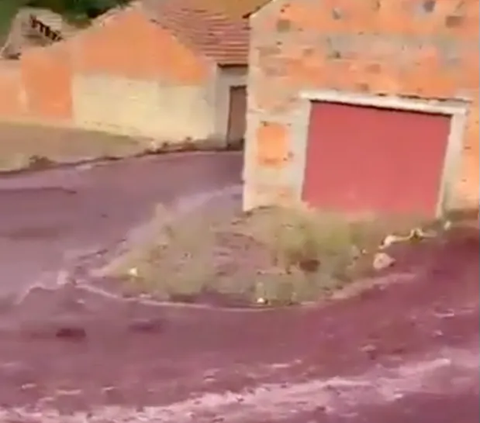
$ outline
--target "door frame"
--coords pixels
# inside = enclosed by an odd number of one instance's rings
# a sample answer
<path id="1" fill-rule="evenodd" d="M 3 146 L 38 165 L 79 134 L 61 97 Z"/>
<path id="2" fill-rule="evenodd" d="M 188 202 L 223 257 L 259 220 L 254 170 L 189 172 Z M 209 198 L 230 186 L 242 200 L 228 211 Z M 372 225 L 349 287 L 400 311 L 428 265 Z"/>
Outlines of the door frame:
<path id="1" fill-rule="evenodd" d="M 312 102 L 338 103 L 347 105 L 371 107 L 394 110 L 446 115 L 450 118 L 450 129 L 448 137 L 444 163 L 441 175 L 440 187 L 437 198 L 436 217 L 441 217 L 453 204 L 455 187 L 463 150 L 463 142 L 469 103 L 465 100 L 424 100 L 416 98 L 349 93 L 326 90 L 315 90 L 300 92 L 301 104 L 300 118 L 296 120 L 293 130 L 294 142 L 297 146 L 304 144 L 303 156 L 299 158 L 303 163 L 303 170 L 306 171 L 306 154 L 308 142 L 308 135 Z"/>
<path id="2" fill-rule="evenodd" d="M 213 127 L 213 137 L 221 141 L 223 146 L 227 146 L 227 139 L 229 112 L 230 96 L 230 88 L 242 86 L 246 86 L 248 91 L 247 76 L 247 66 L 222 66 L 216 67 L 214 77 L 211 82 L 212 98 L 214 106 Z"/>
<path id="3" fill-rule="evenodd" d="M 231 144 L 236 145 L 238 141 L 241 143 L 242 149 L 244 144 L 246 135 L 247 101 L 248 92 L 246 85 L 231 85 L 228 90 L 228 107 L 227 124 L 226 133 L 227 147 L 231 147 L 230 143 Z M 230 140 L 230 134 L 232 119 L 234 119 L 233 112 L 233 100 L 234 96 L 231 93 L 235 90 L 240 90 L 244 91 L 245 95 L 245 107 L 244 120 L 245 120 L 244 127 L 244 132 L 243 136 L 241 140 Z"/>

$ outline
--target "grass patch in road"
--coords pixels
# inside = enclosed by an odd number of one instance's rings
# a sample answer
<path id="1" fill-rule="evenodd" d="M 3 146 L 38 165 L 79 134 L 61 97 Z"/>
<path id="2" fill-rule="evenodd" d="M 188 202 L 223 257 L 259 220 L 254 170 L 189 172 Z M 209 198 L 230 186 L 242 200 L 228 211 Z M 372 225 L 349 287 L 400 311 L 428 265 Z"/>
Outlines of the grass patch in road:
<path id="1" fill-rule="evenodd" d="M 374 255 L 385 236 L 393 231 L 398 234 L 406 234 L 414 224 L 411 219 L 384 221 L 373 219 L 344 219 L 337 215 L 304 210 L 280 208 L 266 208 L 232 218 L 231 213 L 218 214 L 211 210 L 197 211 L 170 224 L 163 223 L 172 219 L 167 209 L 160 207 L 149 230 L 151 236 L 148 241 L 134 246 L 104 269 L 106 274 L 122 280 L 128 290 L 155 295 L 165 299 L 185 298 L 191 300 L 206 293 L 211 293 L 243 299 L 247 303 L 277 304 L 281 305 L 313 301 L 330 296 L 337 290 L 371 270 Z"/>

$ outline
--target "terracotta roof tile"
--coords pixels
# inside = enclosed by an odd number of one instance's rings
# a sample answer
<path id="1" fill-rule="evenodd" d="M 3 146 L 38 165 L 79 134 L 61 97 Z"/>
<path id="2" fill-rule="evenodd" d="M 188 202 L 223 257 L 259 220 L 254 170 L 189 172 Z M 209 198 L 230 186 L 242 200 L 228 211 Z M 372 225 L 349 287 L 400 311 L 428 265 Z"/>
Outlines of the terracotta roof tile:
<path id="1" fill-rule="evenodd" d="M 243 18 L 247 17 L 258 10 L 271 1 L 272 0 L 197 0 L 198 3 L 212 10 L 219 11 L 232 18 Z"/>
<path id="2" fill-rule="evenodd" d="M 182 42 L 198 52 L 210 58 L 220 65 L 246 65 L 248 60 L 249 38 L 248 20 L 242 19 L 234 19 L 221 12 L 202 4 L 203 0 L 144 0 L 143 7 L 148 17 L 170 31 Z"/>

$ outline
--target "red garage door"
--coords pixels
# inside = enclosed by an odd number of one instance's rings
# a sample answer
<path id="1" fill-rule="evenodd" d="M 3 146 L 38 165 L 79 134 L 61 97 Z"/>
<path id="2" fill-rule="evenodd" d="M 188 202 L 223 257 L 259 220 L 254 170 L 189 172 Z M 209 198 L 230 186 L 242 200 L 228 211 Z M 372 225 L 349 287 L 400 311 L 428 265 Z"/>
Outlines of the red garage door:
<path id="1" fill-rule="evenodd" d="M 316 102 L 312 104 L 308 141 L 303 199 L 314 207 L 348 213 L 414 214 L 432 216 L 436 209 L 450 123 L 448 116 L 340 104 Z"/>

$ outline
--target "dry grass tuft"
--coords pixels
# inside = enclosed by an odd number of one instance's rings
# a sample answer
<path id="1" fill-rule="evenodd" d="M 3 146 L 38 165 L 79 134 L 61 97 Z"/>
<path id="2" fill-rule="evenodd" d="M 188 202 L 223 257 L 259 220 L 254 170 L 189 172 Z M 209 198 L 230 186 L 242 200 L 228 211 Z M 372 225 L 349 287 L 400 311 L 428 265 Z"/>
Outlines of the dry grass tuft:
<path id="1" fill-rule="evenodd" d="M 149 240 L 133 247 L 111 265 L 107 273 L 123 279 L 129 288 L 142 292 L 153 293 L 164 298 L 192 298 L 207 292 L 239 297 L 250 303 L 287 304 L 316 300 L 329 295 L 371 269 L 373 257 L 385 236 L 393 231 L 398 234 L 407 233 L 417 222 L 410 219 L 392 219 L 388 222 L 370 218 L 343 218 L 335 214 L 320 213 L 304 209 L 266 208 L 247 214 L 242 214 L 231 220 L 231 213 L 203 210 L 174 221 L 170 212 L 163 207 L 159 207 L 148 231 L 151 235 Z"/>
<path id="2" fill-rule="evenodd" d="M 187 219 L 177 223 L 167 223 L 175 218 L 169 211 L 162 206 L 158 206 L 151 223 L 146 230 L 149 234 L 148 239 L 136 244 L 124 254 L 109 265 L 108 274 L 122 278 L 127 284 L 128 288 L 144 293 L 154 293 L 159 296 L 166 297 L 176 295 L 185 296 L 194 295 L 200 292 L 207 286 L 214 274 L 208 255 L 213 243 L 213 233 L 208 227 L 208 223 Z"/>

